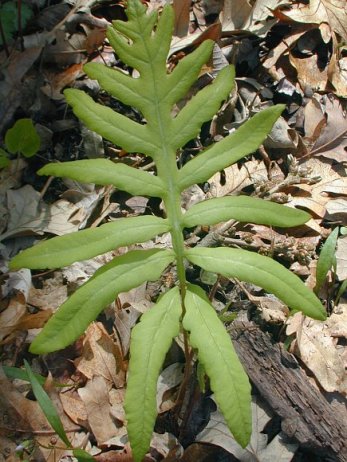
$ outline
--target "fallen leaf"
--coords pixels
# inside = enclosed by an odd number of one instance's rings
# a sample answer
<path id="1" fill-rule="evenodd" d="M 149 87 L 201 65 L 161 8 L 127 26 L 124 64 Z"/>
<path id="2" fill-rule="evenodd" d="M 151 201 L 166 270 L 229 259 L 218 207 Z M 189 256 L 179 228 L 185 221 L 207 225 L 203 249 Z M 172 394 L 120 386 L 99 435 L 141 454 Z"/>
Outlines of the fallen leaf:
<path id="1" fill-rule="evenodd" d="M 104 378 L 100 376 L 95 376 L 88 381 L 85 387 L 78 389 L 78 392 L 85 406 L 87 412 L 89 425 L 99 445 L 102 445 L 109 440 L 118 434 L 119 430 L 111 417 L 111 406 L 109 400 L 109 388 Z"/>
<path id="2" fill-rule="evenodd" d="M 311 158 L 303 164 L 308 169 L 310 177 L 320 179 L 313 184 L 304 183 L 295 186 L 291 203 L 291 205 L 307 209 L 312 213 L 321 218 L 325 217 L 327 204 L 337 199 L 330 197 L 330 191 L 334 196 L 337 195 L 343 196 L 347 195 L 347 180 L 344 176 L 344 168 L 340 165 L 336 165 L 334 162 L 327 159 L 323 163 L 321 159 Z"/>
<path id="3" fill-rule="evenodd" d="M 337 246 L 336 255 L 337 264 L 336 273 L 340 281 L 344 281 L 347 277 L 347 236 L 342 236 L 338 238 Z"/>
<path id="4" fill-rule="evenodd" d="M 62 404 L 64 411 L 75 424 L 80 425 L 86 426 L 88 418 L 86 409 L 84 404 L 81 398 L 78 394 L 76 388 L 71 388 L 73 389 L 64 390 L 60 392 L 60 400 Z"/>
<path id="5" fill-rule="evenodd" d="M 301 359 L 312 372 L 320 384 L 326 391 L 331 392 L 337 391 L 343 394 L 347 395 L 347 377 L 345 373 L 345 366 L 337 349 L 336 340 L 331 334 L 331 329 L 328 322 L 324 323 L 307 318 L 304 318 L 300 327 L 298 328 L 295 346 Z"/>
<path id="6" fill-rule="evenodd" d="M 180 363 L 173 363 L 162 371 L 160 375 L 158 380 L 157 391 L 157 408 L 159 413 L 168 411 L 170 409 L 175 405 L 176 392 L 178 386 L 181 382 L 183 378 L 183 365 Z"/>
<path id="7" fill-rule="evenodd" d="M 316 54 L 301 57 L 294 56 L 291 52 L 289 55 L 289 60 L 292 66 L 296 69 L 298 81 L 302 89 L 311 88 L 315 91 L 325 91 L 328 79 L 328 68 L 326 67 L 322 68 L 319 64 L 319 56 Z M 312 72 L 312 69 L 315 69 L 315 72 Z"/>
<path id="8" fill-rule="evenodd" d="M 315 24 L 328 23 L 331 29 L 338 33 L 345 42 L 347 41 L 347 23 L 342 19 L 347 17 L 347 5 L 345 0 L 310 0 L 309 4 L 301 8 L 293 8 L 288 12 L 282 12 L 284 16 L 294 21 L 309 24 Z"/>
<path id="9" fill-rule="evenodd" d="M 32 431 L 41 432 L 48 432 L 52 431 L 52 435 L 55 435 L 37 402 L 25 398 L 13 385 L 6 377 L 1 366 L 0 368 L 0 426 L 10 431 L 18 431 L 31 433 Z"/>
<path id="10" fill-rule="evenodd" d="M 173 0 L 173 7 L 175 14 L 175 20 L 174 31 L 173 35 L 179 37 L 184 37 L 188 34 L 189 24 L 190 10 L 191 0 Z"/>
<path id="11" fill-rule="evenodd" d="M 210 186 L 210 190 L 208 194 L 209 197 L 221 197 L 230 194 L 235 194 L 244 188 L 257 182 L 263 182 L 268 180 L 267 170 L 263 162 L 256 160 L 252 160 L 244 163 L 240 169 L 237 164 L 234 164 L 223 171 L 223 177 L 220 172 L 216 173 L 209 181 Z"/>
<path id="12" fill-rule="evenodd" d="M 238 29 L 242 29 L 242 27 L 249 17 L 251 12 L 252 8 L 248 0 L 224 0 L 223 8 L 221 14 L 222 31 L 234 31 Z"/>
<path id="13" fill-rule="evenodd" d="M 28 299 L 28 303 L 33 306 L 42 310 L 50 309 L 54 311 L 59 308 L 60 305 L 66 301 L 68 295 L 67 292 L 67 287 L 63 280 L 62 274 L 60 271 L 54 273 L 53 277 L 43 280 L 43 287 L 39 289 L 34 287 L 31 287 Z"/>
<path id="14" fill-rule="evenodd" d="M 318 154 L 336 161 L 345 162 L 346 158 L 347 140 L 346 133 L 347 135 L 347 117 L 343 106 L 338 98 L 332 96 L 328 97 L 323 97 L 322 102 L 322 106 L 326 119 L 326 124 L 317 140 L 313 146 L 310 154 Z"/>
<path id="15" fill-rule="evenodd" d="M 284 434 L 280 433 L 275 436 L 269 444 L 267 444 L 268 438 L 266 434 L 262 433 L 266 424 L 270 421 L 271 417 L 269 410 L 265 408 L 265 403 L 260 403 L 252 401 L 252 434 L 250 443 L 246 448 L 242 448 L 234 439 L 228 428 L 222 415 L 218 410 L 212 413 L 209 422 L 202 432 L 196 438 L 196 442 L 203 442 L 220 446 L 233 455 L 241 462 L 272 462 L 275 460 L 279 462 L 289 462 L 291 461 L 298 446 L 297 444 L 288 444 L 285 440 Z"/>
<path id="16" fill-rule="evenodd" d="M 96 376 L 101 376 L 107 381 L 115 384 L 117 388 L 124 386 L 125 376 L 125 366 L 121 351 L 106 331 L 101 323 L 92 323 L 87 329 L 83 343 L 83 349 L 82 356 L 76 362 L 76 368 L 89 379 L 91 379 Z"/>

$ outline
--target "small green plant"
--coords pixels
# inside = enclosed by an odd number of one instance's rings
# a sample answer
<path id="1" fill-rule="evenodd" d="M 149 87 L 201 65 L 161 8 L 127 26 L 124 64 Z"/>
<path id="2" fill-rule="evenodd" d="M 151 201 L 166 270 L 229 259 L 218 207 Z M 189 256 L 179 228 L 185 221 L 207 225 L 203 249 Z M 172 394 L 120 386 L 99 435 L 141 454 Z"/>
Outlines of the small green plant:
<path id="1" fill-rule="evenodd" d="M 39 354 L 63 348 L 79 337 L 105 306 L 112 302 L 119 293 L 132 289 L 144 282 L 158 279 L 168 265 L 175 264 L 177 271 L 177 285 L 165 292 L 132 330 L 129 371 L 125 403 L 129 437 L 135 462 L 140 462 L 148 450 L 156 416 L 156 383 L 166 354 L 174 338 L 181 332 L 185 339 L 187 361 L 191 360 L 190 347 L 196 352 L 197 358 L 208 377 L 217 402 L 235 439 L 244 447 L 248 444 L 251 432 L 251 397 L 249 380 L 233 348 L 231 340 L 204 291 L 199 286 L 187 283 L 185 267 L 186 260 L 206 271 L 253 283 L 276 295 L 294 311 L 299 310 L 316 319 L 325 320 L 325 311 L 315 294 L 308 289 L 298 277 L 272 259 L 244 250 L 228 248 L 186 248 L 182 229 L 203 225 L 211 225 L 231 219 L 281 227 L 290 227 L 302 224 L 310 218 L 307 213 L 251 197 L 227 197 L 208 200 L 194 205 L 184 214 L 181 208 L 181 192 L 191 185 L 207 181 L 210 177 L 258 148 L 283 110 L 281 105 L 266 109 L 252 118 L 234 133 L 208 148 L 181 168 L 177 168 L 177 156 L 181 147 L 198 134 L 203 123 L 211 119 L 232 89 L 234 72 L 231 66 L 222 69 L 213 83 L 194 96 L 176 116 L 171 115 L 173 106 L 184 97 L 197 78 L 202 65 L 209 59 L 214 43 L 207 41 L 180 62 L 171 74 L 167 73 L 166 63 L 173 25 L 173 9 L 165 6 L 158 22 L 156 13 L 146 14 L 146 7 L 138 0 L 129 0 L 127 8 L 128 22 L 116 21 L 108 31 L 108 38 L 120 59 L 140 72 L 140 78 L 132 78 L 124 73 L 95 63 L 85 65 L 86 73 L 114 97 L 140 110 L 147 124 L 141 125 L 98 103 L 82 91 L 71 89 L 65 90 L 65 95 L 74 112 L 88 127 L 129 152 L 138 152 L 151 157 L 156 165 L 156 175 L 104 159 L 86 160 L 46 165 L 38 174 L 62 176 L 103 185 L 110 184 L 131 194 L 160 197 L 165 205 L 166 218 L 146 216 L 121 219 L 101 226 L 49 240 L 23 252 L 12 260 L 11 268 L 27 267 L 34 269 L 61 267 L 119 247 L 146 241 L 161 233 L 170 232 L 172 240 L 172 249 L 133 250 L 115 259 L 100 269 L 60 307 L 31 345 L 31 352 Z"/>
<path id="2" fill-rule="evenodd" d="M 14 34 L 19 31 L 19 27 L 24 28 L 33 13 L 32 9 L 29 5 L 24 2 L 21 2 L 20 13 L 18 8 L 17 1 L 9 0 L 10 1 L 1 2 L 0 7 L 0 24 L 1 28 L 0 39 L 0 46 L 10 43 Z"/>
<path id="3" fill-rule="evenodd" d="M 39 151 L 41 140 L 30 118 L 18 119 L 12 128 L 8 129 L 5 135 L 5 144 L 7 151 L 0 148 L 0 168 L 6 167 L 10 164 L 9 153 L 15 155 L 22 154 L 24 157 L 29 158 L 35 155 Z"/>
<path id="4" fill-rule="evenodd" d="M 28 362 L 24 359 L 25 371 L 17 372 L 17 375 L 22 375 L 25 379 L 30 381 L 33 393 L 48 422 L 60 438 L 68 450 L 71 450 L 75 458 L 80 462 L 92 462 L 96 460 L 87 452 L 80 448 L 74 448 L 68 438 L 63 426 L 62 422 L 52 401 L 42 386 L 42 380 L 38 378 L 37 374 L 34 374 Z"/>

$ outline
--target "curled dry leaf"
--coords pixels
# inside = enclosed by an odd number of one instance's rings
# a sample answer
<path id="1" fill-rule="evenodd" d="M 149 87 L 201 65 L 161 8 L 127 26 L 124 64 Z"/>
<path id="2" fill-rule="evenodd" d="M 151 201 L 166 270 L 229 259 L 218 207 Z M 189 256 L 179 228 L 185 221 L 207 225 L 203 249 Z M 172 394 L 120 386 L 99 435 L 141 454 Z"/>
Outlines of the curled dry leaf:
<path id="1" fill-rule="evenodd" d="M 83 349 L 82 356 L 77 361 L 76 368 L 90 380 L 95 376 L 101 376 L 109 383 L 114 383 L 117 388 L 124 386 L 125 378 L 125 366 L 120 349 L 106 331 L 101 323 L 92 323 L 89 327 L 86 332 L 83 342 Z"/>
<path id="2" fill-rule="evenodd" d="M 337 246 L 336 254 L 337 266 L 336 273 L 340 281 L 344 281 L 347 277 L 347 238 L 346 236 L 342 236 L 338 239 Z"/>
<path id="3" fill-rule="evenodd" d="M 344 309 L 342 313 L 335 315 L 332 321 L 320 322 L 304 317 L 297 331 L 296 347 L 301 359 L 305 364 L 313 373 L 319 383 L 326 391 L 331 392 L 337 391 L 345 395 L 347 394 L 347 377 L 345 371 L 345 366 L 342 353 L 337 347 L 336 330 L 336 320 L 340 318 L 340 322 L 346 322 L 345 317 L 347 316 Z"/>
<path id="4" fill-rule="evenodd" d="M 303 183 L 295 187 L 295 197 L 292 198 L 291 204 L 308 210 L 308 211 L 321 218 L 325 217 L 327 202 L 336 200 L 336 199 L 328 196 L 333 195 L 335 198 L 337 195 L 342 196 L 347 195 L 347 181 L 342 166 L 334 165 L 334 161 L 329 161 L 323 162 L 319 159 L 315 158 L 311 158 L 303 165 L 308 169 L 310 178 L 315 178 L 318 180 L 313 184 Z"/>
<path id="5" fill-rule="evenodd" d="M 309 4 L 301 8 L 293 9 L 283 15 L 294 21 L 307 24 L 318 24 L 327 23 L 334 32 L 338 33 L 345 42 L 347 41 L 347 22 L 342 18 L 346 18 L 347 12 L 347 5 L 345 0 L 310 0 Z"/>
<path id="6" fill-rule="evenodd" d="M 52 278 L 46 279 L 43 282 L 43 287 L 39 288 L 31 287 L 28 300 L 28 303 L 33 306 L 42 310 L 50 309 L 54 311 L 67 299 L 67 286 L 64 284 L 63 279 L 61 272 L 55 272 Z"/>
<path id="7" fill-rule="evenodd" d="M 266 434 L 262 433 L 266 425 L 270 420 L 272 416 L 270 410 L 266 408 L 265 403 L 255 402 L 252 403 L 252 434 L 250 443 L 246 448 L 242 448 L 233 438 L 228 428 L 222 415 L 218 410 L 212 413 L 209 422 L 202 432 L 197 436 L 196 441 L 213 444 L 221 447 L 236 457 L 240 462 L 271 462 L 275 460 L 279 462 L 290 462 L 298 446 L 297 444 L 289 444 L 285 441 L 283 433 L 277 434 L 273 440 L 268 444 L 268 438 Z"/>
<path id="8" fill-rule="evenodd" d="M 111 416 L 111 405 L 109 399 L 109 387 L 105 379 L 100 376 L 95 376 L 88 381 L 85 387 L 79 389 L 78 392 L 85 406 L 88 418 L 88 422 L 93 433 L 99 445 L 103 444 L 117 435 L 119 431 Z"/>

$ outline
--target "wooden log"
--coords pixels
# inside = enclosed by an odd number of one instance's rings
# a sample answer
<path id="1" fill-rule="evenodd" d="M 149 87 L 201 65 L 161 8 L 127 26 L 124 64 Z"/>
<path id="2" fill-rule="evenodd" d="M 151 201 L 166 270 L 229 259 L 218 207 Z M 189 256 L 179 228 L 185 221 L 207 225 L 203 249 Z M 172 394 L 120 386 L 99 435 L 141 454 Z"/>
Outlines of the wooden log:
<path id="1" fill-rule="evenodd" d="M 294 355 L 287 352 L 280 343 L 272 341 L 270 335 L 264 332 L 255 324 L 251 322 L 241 322 L 235 321 L 229 330 L 236 350 L 252 382 L 259 392 L 261 396 L 282 420 L 282 431 L 295 440 L 303 447 L 322 457 L 341 462 L 347 462 L 347 413 L 344 405 L 335 406 L 329 402 L 321 391 L 308 378 L 305 371 L 299 364 Z M 341 395 L 341 399 L 345 402 Z"/>

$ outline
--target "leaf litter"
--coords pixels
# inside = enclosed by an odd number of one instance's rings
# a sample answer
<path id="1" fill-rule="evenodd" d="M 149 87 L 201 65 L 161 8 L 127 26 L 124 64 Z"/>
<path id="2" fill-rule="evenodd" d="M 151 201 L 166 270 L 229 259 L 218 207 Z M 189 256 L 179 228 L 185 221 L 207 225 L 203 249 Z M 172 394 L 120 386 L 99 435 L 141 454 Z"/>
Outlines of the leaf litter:
<path id="1" fill-rule="evenodd" d="M 173 66 L 199 42 L 207 38 L 218 39 L 213 61 L 203 71 L 212 75 L 230 61 L 237 65 L 237 89 L 210 125 L 185 149 L 184 156 L 193 156 L 212 139 L 218 139 L 273 101 L 288 103 L 288 109 L 264 144 L 264 149 L 241 164 L 226 169 L 195 190 L 187 191 L 184 207 L 198 199 L 245 193 L 303 208 L 313 215 L 312 221 L 294 232 L 295 241 L 288 242 L 285 232 L 259 226 L 235 223 L 192 231 L 187 238 L 196 243 L 211 237 L 287 260 L 294 271 L 314 281 L 314 269 L 321 245 L 334 226 L 346 226 L 346 87 L 346 27 L 340 20 L 347 12 L 343 0 L 310 1 L 306 6 L 293 1 L 290 8 L 282 7 L 285 2 L 243 1 L 219 1 L 173 2 L 177 17 L 170 59 Z M 100 4 L 94 1 L 86 3 L 70 6 L 54 5 L 55 11 L 44 2 L 37 24 L 33 23 L 30 32 L 40 25 L 43 30 L 34 42 L 28 30 L 23 32 L 25 49 L 21 51 L 11 41 L 12 52 L 5 65 L 0 94 L 9 96 L 0 110 L 2 137 L 19 110 L 51 132 L 51 141 L 36 160 L 14 159 L 9 167 L 1 171 L 0 205 L 1 259 L 2 282 L 0 322 L 3 364 L 21 367 L 30 340 L 66 297 L 104 263 L 96 259 L 46 274 L 6 273 L 9 255 L 28 245 L 27 238 L 35 240 L 64 234 L 124 216 L 145 214 L 160 210 L 160 204 L 149 203 L 145 198 L 129 198 L 118 192 L 95 187 L 85 190 L 83 185 L 39 186 L 32 172 L 50 160 L 63 161 L 82 157 L 111 157 L 146 170 L 151 166 L 97 138 L 78 126 L 64 105 L 61 91 L 68 85 L 99 91 L 85 76 L 82 66 L 85 62 L 101 60 L 120 67 L 104 39 L 105 27 L 115 18 L 105 9 L 93 16 Z M 156 296 L 170 285 L 173 275 L 169 272 L 159 287 L 147 283 L 128 294 L 121 294 L 98 321 L 90 326 L 70 357 L 74 370 L 66 387 L 57 392 L 48 385 L 49 393 L 67 429 L 71 428 L 71 438 L 101 461 L 111 452 L 117 460 L 130 460 L 122 405 L 124 392 L 130 329 Z M 346 397 L 346 304 L 343 296 L 335 306 L 332 301 L 342 283 L 347 279 L 345 235 L 338 237 L 335 268 L 331 268 L 324 291 L 330 316 L 325 324 L 296 316 L 288 319 L 285 308 L 266 294 L 259 295 L 256 287 L 244 287 L 241 292 L 268 326 L 282 326 L 293 339 L 290 349 L 303 363 L 323 390 Z M 51 439 L 54 435 L 37 403 L 21 393 L 23 383 L 10 381 L 1 374 L 3 415 L 10 416 L 1 426 L 10 433 L 16 428 L 15 444 L 23 443 L 25 434 L 36 441 L 30 460 L 70 460 L 67 452 Z M 262 402 L 254 405 L 254 432 L 251 449 L 236 448 L 218 412 L 212 412 L 203 431 L 191 435 L 191 441 L 203 441 L 222 448 L 241 460 L 292 460 L 299 446 L 279 432 L 270 442 L 262 431 L 271 418 Z M 182 352 L 176 345 L 160 377 L 158 388 L 158 407 L 166 420 L 177 397 L 180 380 Z M 189 460 L 189 446 L 184 449 L 170 431 L 154 437 L 149 460 Z M 226 303 L 237 291 L 235 285 L 219 279 L 215 295 Z M 113 14 L 120 19 L 124 18 L 122 2 L 117 2 Z M 12 437 L 5 441 L 13 459 L 17 461 Z M 159 10 L 166 2 L 147 1 L 149 9 Z M 43 359 L 35 360 L 36 369 L 49 373 Z M 45 82 L 41 78 L 36 61 L 41 55 Z M 120 107 L 120 111 L 138 117 L 130 108 Z M 162 236 L 162 247 L 171 244 Z M 222 27 L 214 24 L 219 14 Z M 290 157 L 294 155 L 296 171 Z"/>

